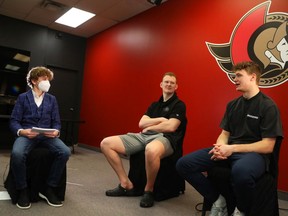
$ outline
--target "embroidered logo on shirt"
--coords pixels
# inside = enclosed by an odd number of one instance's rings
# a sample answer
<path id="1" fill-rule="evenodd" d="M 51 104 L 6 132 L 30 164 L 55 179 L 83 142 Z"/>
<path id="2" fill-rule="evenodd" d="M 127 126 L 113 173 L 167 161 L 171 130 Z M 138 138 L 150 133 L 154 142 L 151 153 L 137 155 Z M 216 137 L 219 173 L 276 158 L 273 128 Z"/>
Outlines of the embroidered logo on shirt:
<path id="1" fill-rule="evenodd" d="M 254 116 L 254 115 L 247 114 L 248 119 L 249 118 L 258 119 L 260 118 L 258 116 Z"/>
<path id="2" fill-rule="evenodd" d="M 165 107 L 163 110 L 166 112 L 170 111 L 169 110 L 169 107 Z"/>

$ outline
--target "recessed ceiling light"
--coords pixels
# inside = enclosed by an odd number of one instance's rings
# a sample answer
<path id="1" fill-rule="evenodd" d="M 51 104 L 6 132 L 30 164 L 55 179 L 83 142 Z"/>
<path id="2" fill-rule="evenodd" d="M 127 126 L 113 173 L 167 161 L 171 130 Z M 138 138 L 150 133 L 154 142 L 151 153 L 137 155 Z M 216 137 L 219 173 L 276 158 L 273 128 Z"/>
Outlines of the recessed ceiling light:
<path id="1" fill-rule="evenodd" d="M 95 14 L 82 10 L 78 9 L 73 7 L 67 12 L 55 21 L 57 23 L 69 26 L 75 28 L 77 27 L 88 20 L 95 16 Z"/>

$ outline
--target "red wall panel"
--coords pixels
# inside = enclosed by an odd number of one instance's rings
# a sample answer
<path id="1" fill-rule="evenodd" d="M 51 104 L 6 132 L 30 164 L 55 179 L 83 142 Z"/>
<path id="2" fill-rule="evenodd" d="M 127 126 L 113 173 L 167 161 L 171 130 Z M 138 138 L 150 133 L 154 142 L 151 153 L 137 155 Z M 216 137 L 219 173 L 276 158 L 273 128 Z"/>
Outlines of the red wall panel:
<path id="1" fill-rule="evenodd" d="M 239 20 L 252 8 L 264 2 L 260 0 L 204 0 L 200 1 L 182 0 L 170 0 L 145 12 L 90 38 L 87 47 L 81 110 L 81 118 L 87 122 L 80 127 L 79 142 L 91 146 L 98 147 L 102 139 L 106 136 L 139 131 L 138 122 L 150 103 L 159 98 L 161 94 L 160 83 L 163 73 L 171 70 L 177 74 L 179 83 L 178 96 L 185 101 L 187 106 L 188 126 L 184 146 L 184 154 L 188 153 L 194 150 L 212 145 L 220 132 L 219 124 L 228 101 L 240 95 L 235 89 L 234 85 L 220 68 L 208 50 L 205 42 L 222 43 L 228 43 L 232 33 Z M 287 136 L 287 129 L 288 115 L 286 111 L 288 107 L 286 95 L 288 85 L 285 83 L 276 87 L 262 89 L 262 91 L 270 96 L 276 101 L 281 111 L 285 136 Z M 279 190 L 288 191 L 287 159 L 287 140 L 283 141 L 281 152 L 280 165 Z M 282 12 L 287 13 L 288 7 L 286 0 L 273 0 L 269 12 Z"/>

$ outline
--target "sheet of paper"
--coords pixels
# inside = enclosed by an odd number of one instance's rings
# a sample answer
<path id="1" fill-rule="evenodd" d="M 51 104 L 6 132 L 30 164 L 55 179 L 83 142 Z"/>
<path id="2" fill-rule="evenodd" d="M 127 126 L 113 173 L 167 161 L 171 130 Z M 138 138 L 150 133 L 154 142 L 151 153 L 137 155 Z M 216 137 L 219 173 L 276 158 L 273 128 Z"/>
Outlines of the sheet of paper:
<path id="1" fill-rule="evenodd" d="M 35 132 L 41 133 L 48 132 L 53 132 L 57 129 L 44 128 L 32 127 L 32 131 Z"/>

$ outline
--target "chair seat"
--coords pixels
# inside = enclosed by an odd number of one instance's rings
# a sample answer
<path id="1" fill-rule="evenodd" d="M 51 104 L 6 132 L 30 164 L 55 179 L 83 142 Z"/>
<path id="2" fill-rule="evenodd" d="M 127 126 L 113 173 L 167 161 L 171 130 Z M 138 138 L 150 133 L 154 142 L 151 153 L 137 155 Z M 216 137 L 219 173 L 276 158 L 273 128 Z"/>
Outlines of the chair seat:
<path id="1" fill-rule="evenodd" d="M 26 162 L 27 168 L 27 183 L 29 191 L 30 197 L 30 202 L 36 202 L 41 199 L 38 194 L 46 188 L 46 180 L 48 177 L 52 163 L 54 159 L 53 155 L 49 151 L 49 150 L 45 148 L 40 147 L 32 150 L 29 154 Z M 18 197 L 18 192 L 16 189 L 14 176 L 10 166 L 8 174 L 6 179 L 4 183 L 4 186 L 8 192 L 11 198 L 12 204 L 16 204 Z M 60 199 L 64 201 L 66 188 L 66 180 L 67 176 L 66 173 L 66 169 L 64 169 L 59 186 L 56 190 L 56 192 Z"/>
<path id="2" fill-rule="evenodd" d="M 277 183 L 275 178 L 269 173 L 265 173 L 257 182 L 254 194 L 250 195 L 254 197 L 251 206 L 248 216 L 254 216 L 258 215 L 265 216 L 278 216 L 279 214 L 278 204 L 277 187 Z M 232 214 L 236 206 L 236 202 L 231 185 L 230 176 L 231 176 L 229 168 L 219 167 L 214 167 L 208 174 L 207 179 L 208 177 L 217 189 L 225 198 L 227 203 L 227 208 L 229 216 Z M 202 216 L 205 216 L 206 212 L 210 210 L 212 205 L 209 201 L 204 198 L 203 207 L 203 211 Z"/>
<path id="3" fill-rule="evenodd" d="M 265 174 L 256 182 L 256 186 L 254 192 L 251 196 L 253 196 L 251 206 L 249 212 L 245 215 L 250 216 L 279 216 L 279 209 L 277 188 L 278 186 L 278 167 L 279 155 L 282 141 L 282 137 L 278 137 L 274 146 L 273 152 L 266 157 L 269 161 Z M 227 167 L 215 167 L 209 171 L 207 176 L 218 191 L 225 197 L 227 204 L 228 211 L 229 215 L 233 213 L 236 205 L 236 201 L 231 184 L 231 170 Z M 212 204 L 210 203 L 204 197 L 203 205 L 202 216 L 205 216 L 206 211 L 210 210 Z"/>
<path id="4" fill-rule="evenodd" d="M 180 194 L 184 193 L 185 189 L 185 183 L 184 179 L 180 176 L 176 170 L 175 165 L 180 156 L 179 157 L 172 155 L 161 160 L 160 167 L 154 186 L 154 197 L 156 201 L 160 201 L 179 196 Z M 138 153 L 130 156 L 130 168 L 128 176 L 133 183 L 135 189 L 139 190 L 144 191 L 145 186 L 147 181 L 145 167 L 145 155 L 144 150 Z"/>

